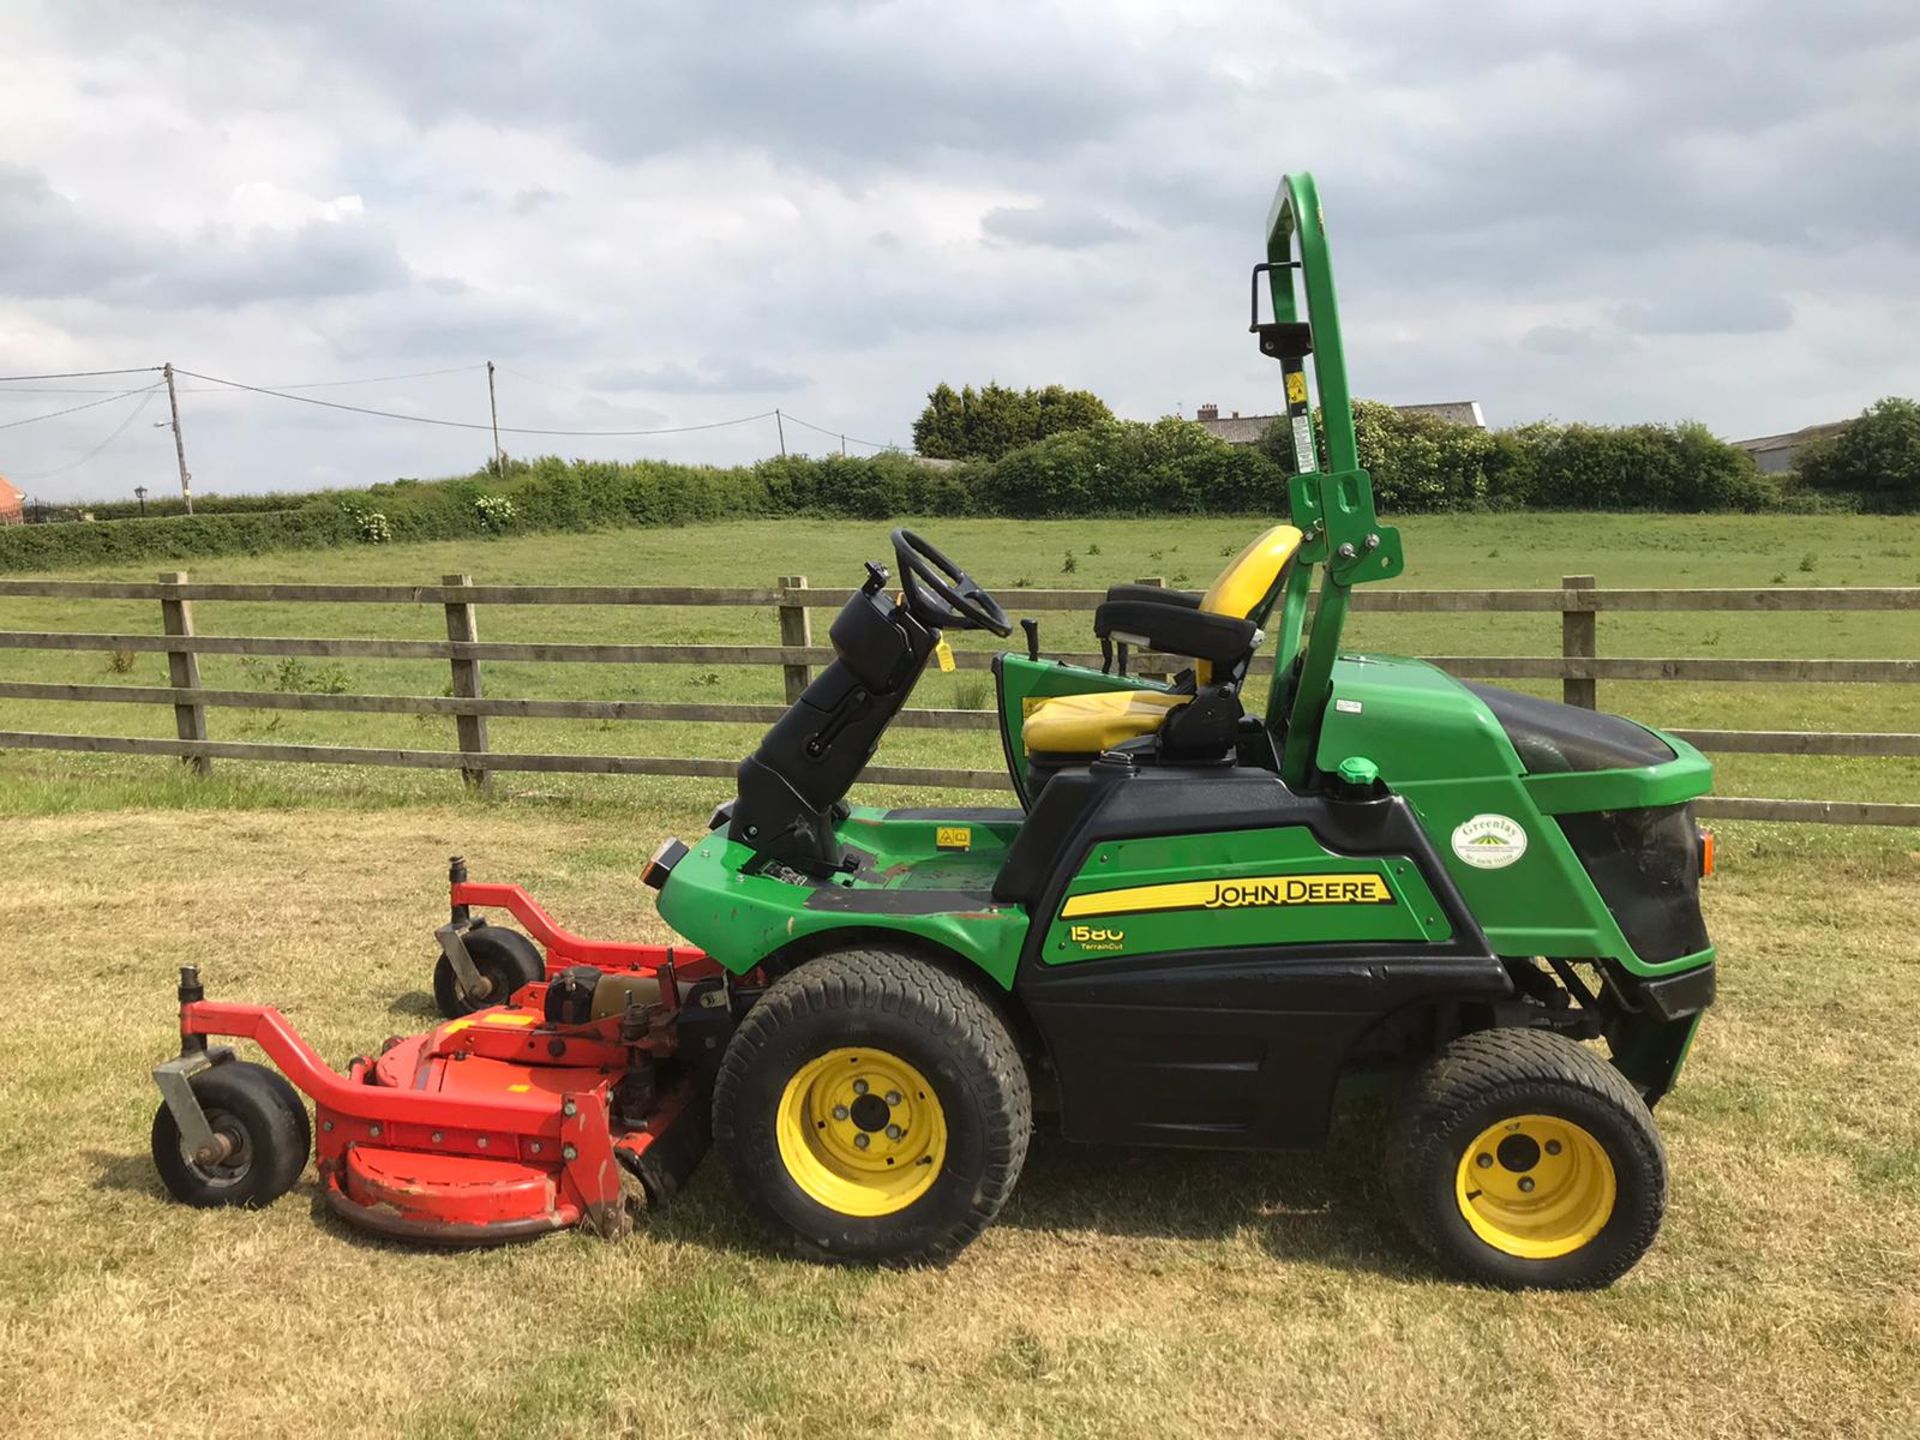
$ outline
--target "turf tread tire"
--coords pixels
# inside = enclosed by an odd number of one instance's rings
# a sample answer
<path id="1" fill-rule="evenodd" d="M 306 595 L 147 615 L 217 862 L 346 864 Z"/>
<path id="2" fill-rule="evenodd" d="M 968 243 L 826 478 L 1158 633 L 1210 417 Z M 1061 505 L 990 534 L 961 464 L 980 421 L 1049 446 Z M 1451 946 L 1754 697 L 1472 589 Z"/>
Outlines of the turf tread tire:
<path id="1" fill-rule="evenodd" d="M 961 979 L 915 956 L 877 946 L 834 952 L 815 958 L 778 980 L 749 1012 L 735 1033 L 720 1066 L 714 1097 L 714 1139 L 737 1195 L 785 1248 L 819 1262 L 900 1266 L 947 1264 L 996 1217 L 1021 1173 L 1033 1124 L 1028 1072 L 1006 1026 L 991 1003 Z M 842 1045 L 900 1046 L 936 1087 L 950 1129 L 946 1172 L 925 1195 L 896 1215 L 864 1219 L 840 1216 L 801 1194 L 788 1178 L 768 1123 L 755 1108 L 771 1109 L 797 1061 Z M 956 1150 L 974 1153 L 971 1193 L 952 1167 Z M 807 1037 L 793 1055 L 793 1037 Z"/>
<path id="2" fill-rule="evenodd" d="M 1556 1033 L 1522 1028 L 1499 1028 L 1471 1033 L 1448 1044 L 1411 1082 L 1398 1109 L 1387 1151 L 1387 1179 L 1403 1218 L 1416 1240 L 1451 1272 L 1466 1279 L 1505 1288 L 1592 1289 L 1610 1285 L 1634 1266 L 1657 1237 L 1667 1202 L 1668 1167 L 1661 1137 L 1639 1092 L 1599 1053 Z M 1453 1193 L 1453 1180 L 1463 1147 L 1500 1116 L 1534 1112 L 1559 1114 L 1579 1122 L 1605 1146 L 1616 1171 L 1615 1211 L 1597 1237 L 1574 1253 L 1546 1261 L 1509 1256 L 1480 1240 L 1465 1223 Z"/>
<path id="3" fill-rule="evenodd" d="M 166 1188 L 179 1201 L 198 1208 L 231 1207 L 264 1208 L 294 1187 L 312 1152 L 311 1123 L 299 1092 L 276 1070 L 250 1062 L 227 1061 L 202 1072 L 190 1080 L 195 1096 L 210 1119 L 225 1114 L 245 1128 L 251 1153 L 248 1169 L 236 1184 L 213 1185 L 182 1152 L 180 1131 L 170 1109 L 163 1103 L 156 1112 L 150 1138 L 152 1158 Z"/>

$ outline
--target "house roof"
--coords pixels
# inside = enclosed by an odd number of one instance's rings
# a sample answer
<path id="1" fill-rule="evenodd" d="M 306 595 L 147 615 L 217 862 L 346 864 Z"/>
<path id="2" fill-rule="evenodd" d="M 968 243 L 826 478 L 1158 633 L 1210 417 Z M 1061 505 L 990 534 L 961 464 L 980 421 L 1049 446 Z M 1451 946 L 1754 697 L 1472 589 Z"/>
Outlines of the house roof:
<path id="1" fill-rule="evenodd" d="M 1817 440 L 1825 439 L 1838 434 L 1850 422 L 1840 421 L 1810 425 L 1797 431 L 1733 441 L 1733 445 L 1751 454 L 1756 454 L 1781 450 L 1793 450 Z"/>
<path id="2" fill-rule="evenodd" d="M 0 476 L 0 502 L 8 502 L 24 498 L 24 493 L 11 483 L 4 476 Z"/>
<path id="3" fill-rule="evenodd" d="M 1215 437 L 1237 444 L 1249 444 L 1257 442 L 1272 423 L 1286 417 L 1267 413 L 1263 415 L 1202 418 L 1196 420 Z"/>
<path id="4" fill-rule="evenodd" d="M 1278 413 L 1246 416 L 1197 417 L 1197 421 L 1214 436 L 1233 444 L 1249 444 L 1257 442 L 1272 423 L 1286 418 Z M 1403 414 L 1428 415 L 1453 423 L 1483 429 L 1487 427 L 1478 401 L 1460 401 L 1397 405 L 1392 407 Z"/>
<path id="5" fill-rule="evenodd" d="M 1392 407 L 1403 414 L 1427 415 L 1454 423 L 1483 429 L 1487 428 L 1479 403 L 1471 400 L 1398 405 Z"/>

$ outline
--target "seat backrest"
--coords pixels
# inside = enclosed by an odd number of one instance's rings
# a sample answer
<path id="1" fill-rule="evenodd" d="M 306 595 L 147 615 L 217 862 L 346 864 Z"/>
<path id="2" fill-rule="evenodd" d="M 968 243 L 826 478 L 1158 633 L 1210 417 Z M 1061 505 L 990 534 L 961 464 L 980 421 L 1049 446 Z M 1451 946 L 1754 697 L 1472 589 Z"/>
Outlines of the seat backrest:
<path id="1" fill-rule="evenodd" d="M 1293 525 L 1281 524 L 1272 527 L 1252 541 L 1229 562 L 1205 593 L 1199 608 L 1204 612 L 1244 619 L 1249 617 L 1271 595 L 1285 568 L 1302 541 L 1302 533 Z"/>

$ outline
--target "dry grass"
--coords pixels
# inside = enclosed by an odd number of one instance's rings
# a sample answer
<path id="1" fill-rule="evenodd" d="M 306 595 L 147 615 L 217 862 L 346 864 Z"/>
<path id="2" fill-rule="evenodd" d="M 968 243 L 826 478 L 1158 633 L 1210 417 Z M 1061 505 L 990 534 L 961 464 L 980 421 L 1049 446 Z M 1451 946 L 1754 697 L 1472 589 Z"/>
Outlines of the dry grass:
<path id="1" fill-rule="evenodd" d="M 1350 1123 L 1326 1155 L 1245 1157 L 1082 1150 L 1042 1136 L 1006 1219 L 944 1273 L 827 1272 L 765 1255 L 709 1165 L 679 1207 L 619 1246 L 571 1236 L 500 1252 L 440 1257 L 364 1241 L 315 1214 L 311 1179 L 267 1213 L 193 1212 L 164 1202 L 144 1152 L 154 1096 L 144 1071 L 171 1050 L 171 967 L 197 959 L 217 996 L 276 1000 L 334 1061 L 426 1019 L 425 977 L 445 855 L 462 848 L 481 877 L 522 877 L 582 930 L 660 935 L 634 872 L 661 829 L 695 825 L 692 806 L 619 816 L 518 806 L 373 811 L 139 811 L 11 818 L 0 838 L 16 1007 L 0 1048 L 0 1430 L 42 1436 L 200 1432 L 239 1435 L 1160 1435 L 1912 1435 L 1920 1397 L 1920 1061 L 1909 1019 L 1920 1008 L 1919 881 L 1910 835 L 1826 850 L 1813 832 L 1743 831 L 1731 838 L 1710 916 L 1726 957 L 1722 996 L 1679 1091 L 1661 1110 L 1676 1178 L 1668 1230 L 1649 1260 L 1611 1293 L 1512 1297 L 1442 1283 L 1401 1238 L 1376 1177 L 1374 1129 Z"/>

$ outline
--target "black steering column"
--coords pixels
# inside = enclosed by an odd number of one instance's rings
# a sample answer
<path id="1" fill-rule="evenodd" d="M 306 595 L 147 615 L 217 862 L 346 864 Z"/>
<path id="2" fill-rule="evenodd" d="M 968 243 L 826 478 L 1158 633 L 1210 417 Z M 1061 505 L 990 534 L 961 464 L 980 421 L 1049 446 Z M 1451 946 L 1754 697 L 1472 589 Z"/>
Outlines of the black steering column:
<path id="1" fill-rule="evenodd" d="M 1013 628 L 999 603 L 939 550 L 911 531 L 896 528 L 891 535 L 901 586 L 898 597 L 887 594 L 888 571 L 868 561 L 866 581 L 833 621 L 829 637 L 837 658 L 818 674 L 738 769 L 738 797 L 725 816 L 729 837 L 792 869 L 818 878 L 845 868 L 833 826 L 845 813 L 845 796 L 874 753 L 888 725 L 905 704 L 946 628 L 987 630 L 1004 638 Z"/>

